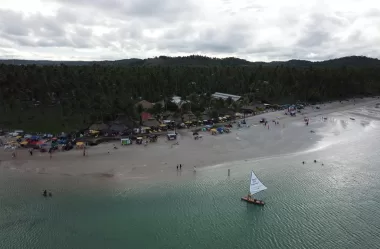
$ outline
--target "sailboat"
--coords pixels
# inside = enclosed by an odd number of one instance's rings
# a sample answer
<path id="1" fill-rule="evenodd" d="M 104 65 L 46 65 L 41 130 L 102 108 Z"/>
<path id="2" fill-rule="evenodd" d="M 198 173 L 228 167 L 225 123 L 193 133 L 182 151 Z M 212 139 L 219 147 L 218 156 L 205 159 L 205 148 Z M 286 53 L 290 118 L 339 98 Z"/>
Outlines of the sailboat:
<path id="1" fill-rule="evenodd" d="M 268 188 L 264 186 L 254 173 L 252 170 L 251 174 L 250 183 L 250 190 L 248 195 L 241 198 L 241 200 L 246 201 L 246 202 L 258 205 L 264 205 L 265 203 L 263 201 L 255 199 L 252 196 L 257 193 L 267 189 Z"/>

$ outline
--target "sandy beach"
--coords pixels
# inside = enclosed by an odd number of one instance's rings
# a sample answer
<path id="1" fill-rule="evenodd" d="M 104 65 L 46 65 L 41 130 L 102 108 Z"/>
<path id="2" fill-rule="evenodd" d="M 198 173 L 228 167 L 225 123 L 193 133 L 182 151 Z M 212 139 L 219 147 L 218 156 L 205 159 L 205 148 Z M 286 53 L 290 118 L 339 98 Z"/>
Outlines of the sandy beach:
<path id="1" fill-rule="evenodd" d="M 165 137 L 160 137 L 157 143 L 152 143 L 147 146 L 139 145 L 122 146 L 118 143 L 107 143 L 88 148 L 86 157 L 79 149 L 66 152 L 55 152 L 50 160 L 48 153 L 35 152 L 31 157 L 27 150 L 17 150 L 17 157 L 13 160 L 10 152 L 0 151 L 1 168 L 5 171 L 10 171 L 32 176 L 38 174 L 53 176 L 109 178 L 118 180 L 163 177 L 169 177 L 181 174 L 188 174 L 193 172 L 194 166 L 200 171 L 207 166 L 215 166 L 226 162 L 278 156 L 300 153 L 306 153 L 323 147 L 319 142 L 330 134 L 335 134 L 334 141 L 339 141 L 338 136 L 344 137 L 343 129 L 337 131 L 337 123 L 342 124 L 349 121 L 355 122 L 351 116 L 364 120 L 369 117 L 380 120 L 367 111 L 358 112 L 357 110 L 363 107 L 375 108 L 375 104 L 380 102 L 377 98 L 366 98 L 347 101 L 327 103 L 319 105 L 320 109 L 308 107 L 295 117 L 284 115 L 284 111 L 271 112 L 247 118 L 247 123 L 250 127 L 239 128 L 234 127 L 231 133 L 213 136 L 206 132 L 202 132 L 203 138 L 195 141 L 190 130 L 180 130 L 178 140 L 179 144 L 175 146 L 173 141 L 167 141 Z M 258 122 L 262 118 L 266 118 L 269 122 L 269 129 Z M 310 122 L 308 127 L 303 121 L 304 117 L 309 117 Z M 175 167 L 182 163 L 182 171 L 178 172 Z M 275 125 L 271 120 L 278 120 L 280 125 Z M 113 144 L 117 145 L 118 149 L 113 149 Z"/>

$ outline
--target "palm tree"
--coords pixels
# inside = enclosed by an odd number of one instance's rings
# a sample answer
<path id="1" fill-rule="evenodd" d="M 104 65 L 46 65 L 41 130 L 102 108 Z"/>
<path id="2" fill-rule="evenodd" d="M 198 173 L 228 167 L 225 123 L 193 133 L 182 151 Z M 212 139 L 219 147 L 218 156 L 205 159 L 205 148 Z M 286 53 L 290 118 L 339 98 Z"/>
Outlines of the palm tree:
<path id="1" fill-rule="evenodd" d="M 186 98 L 189 100 L 190 104 L 190 110 L 191 112 L 194 103 L 198 103 L 199 101 L 199 96 L 197 94 L 193 93 L 191 94 Z"/>
<path id="2" fill-rule="evenodd" d="M 141 130 L 143 124 L 142 115 L 142 114 L 144 111 L 144 109 L 142 105 L 140 104 L 138 104 L 135 108 L 137 115 L 138 113 L 139 119 L 139 130 L 141 134 L 142 130 L 142 128 Z"/>

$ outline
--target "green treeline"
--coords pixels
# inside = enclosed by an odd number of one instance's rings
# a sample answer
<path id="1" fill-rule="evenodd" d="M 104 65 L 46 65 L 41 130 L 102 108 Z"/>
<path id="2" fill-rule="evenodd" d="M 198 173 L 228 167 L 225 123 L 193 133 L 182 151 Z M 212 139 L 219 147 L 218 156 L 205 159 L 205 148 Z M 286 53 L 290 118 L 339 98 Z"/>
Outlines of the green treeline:
<path id="1" fill-rule="evenodd" d="M 376 95 L 380 93 L 380 70 L 376 67 L 322 67 L 318 66 L 296 67 L 283 65 L 267 66 L 263 65 L 243 66 L 140 66 L 131 67 L 94 65 L 78 66 L 56 65 L 47 66 L 27 65 L 12 65 L 0 64 L 0 103 L 1 107 L 0 126 L 19 128 L 32 123 L 40 129 L 51 126 L 53 122 L 58 123 L 65 129 L 80 128 L 94 121 L 114 116 L 118 113 L 125 113 L 131 116 L 136 114 L 135 102 L 144 99 L 153 102 L 169 99 L 174 95 L 185 97 L 192 96 L 196 94 L 208 96 L 215 92 L 220 92 L 246 96 L 246 102 L 263 101 L 275 103 L 293 102 L 297 100 L 311 102 L 348 98 L 353 96 Z"/>

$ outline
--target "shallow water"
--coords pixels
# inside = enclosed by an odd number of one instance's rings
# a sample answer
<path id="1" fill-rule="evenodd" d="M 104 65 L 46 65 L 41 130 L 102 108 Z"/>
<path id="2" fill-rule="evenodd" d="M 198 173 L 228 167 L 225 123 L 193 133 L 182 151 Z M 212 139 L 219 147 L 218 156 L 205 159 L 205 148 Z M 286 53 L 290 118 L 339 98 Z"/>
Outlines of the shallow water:
<path id="1" fill-rule="evenodd" d="M 0 248 L 190 248 L 359 248 L 378 248 L 380 229 L 380 168 L 379 164 L 380 130 L 377 122 L 371 121 L 369 125 L 363 126 L 359 117 L 354 121 L 341 122 L 345 116 L 336 115 L 324 129 L 316 130 L 316 134 L 325 137 L 307 152 L 290 154 L 283 156 L 274 156 L 223 164 L 201 169 L 194 173 L 178 174 L 175 179 L 151 181 L 145 180 L 116 181 L 106 178 L 64 177 L 50 178 L 44 175 L 31 178 L 27 175 L 2 169 L 0 179 Z M 248 193 L 249 175 L 252 168 L 268 189 L 256 196 L 266 201 L 266 207 L 252 206 L 240 201 L 240 197 Z M 55 190 L 53 198 L 44 198 L 38 194 L 46 185 Z M 227 169 L 231 169 L 231 177 L 227 176 Z"/>

